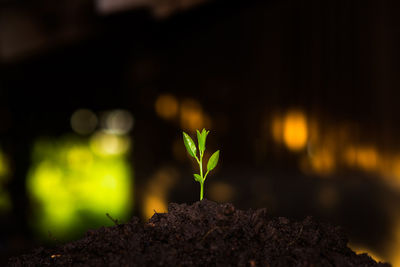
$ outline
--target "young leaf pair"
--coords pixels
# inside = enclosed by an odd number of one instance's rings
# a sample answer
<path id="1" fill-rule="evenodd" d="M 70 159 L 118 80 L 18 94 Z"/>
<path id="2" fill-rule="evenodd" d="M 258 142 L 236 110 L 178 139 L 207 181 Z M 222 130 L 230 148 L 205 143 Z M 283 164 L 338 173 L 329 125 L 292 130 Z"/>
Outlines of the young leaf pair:
<path id="1" fill-rule="evenodd" d="M 204 187 L 204 183 L 208 173 L 216 167 L 219 159 L 219 150 L 213 153 L 209 160 L 208 160 L 206 173 L 203 176 L 203 160 L 204 152 L 206 148 L 206 139 L 209 131 L 203 129 L 202 131 L 196 130 L 197 134 L 198 145 L 199 151 L 199 157 L 197 157 L 197 150 L 196 145 L 192 139 L 187 133 L 183 132 L 183 138 L 184 144 L 189 155 L 196 159 L 196 160 L 199 165 L 200 173 L 198 174 L 194 174 L 194 180 L 200 183 L 200 200 L 202 200 L 204 195 L 203 191 Z"/>

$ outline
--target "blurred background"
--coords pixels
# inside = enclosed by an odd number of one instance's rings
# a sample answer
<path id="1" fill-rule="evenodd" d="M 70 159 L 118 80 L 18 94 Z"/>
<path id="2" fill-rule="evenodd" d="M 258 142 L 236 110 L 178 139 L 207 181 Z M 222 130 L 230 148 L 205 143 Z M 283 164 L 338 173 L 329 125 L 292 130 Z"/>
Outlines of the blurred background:
<path id="1" fill-rule="evenodd" d="M 271 215 L 300 219 L 309 215 L 341 226 L 349 237 L 351 247 L 358 252 L 369 252 L 375 259 L 388 261 L 400 267 L 400 180 L 399 53 L 400 37 L 399 2 L 364 0 L 271 0 L 267 1 L 153 0 L 0 0 L 0 242 L 1 264 L 10 256 L 26 252 L 35 247 L 55 244 L 81 237 L 86 230 L 114 224 L 107 214 L 123 223 L 138 215 L 144 222 L 155 212 L 165 212 L 169 202 L 192 203 L 198 200 L 199 186 L 191 176 L 197 165 L 187 156 L 182 140 L 182 129 L 194 136 L 196 129 L 209 128 L 206 159 L 217 149 L 221 150 L 220 162 L 205 184 L 205 198 L 219 202 L 231 202 L 241 209 L 266 207 Z"/>

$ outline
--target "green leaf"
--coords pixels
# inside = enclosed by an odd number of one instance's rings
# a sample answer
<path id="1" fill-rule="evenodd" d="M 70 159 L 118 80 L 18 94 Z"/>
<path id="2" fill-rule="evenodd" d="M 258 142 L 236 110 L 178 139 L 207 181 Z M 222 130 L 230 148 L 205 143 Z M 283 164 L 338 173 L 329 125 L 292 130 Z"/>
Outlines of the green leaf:
<path id="1" fill-rule="evenodd" d="M 204 152 L 205 149 L 202 135 L 198 130 L 196 130 L 198 143 L 199 150 L 201 153 Z"/>
<path id="2" fill-rule="evenodd" d="M 201 184 L 202 180 L 202 177 L 198 174 L 193 174 L 194 176 L 195 181 L 200 182 Z"/>
<path id="3" fill-rule="evenodd" d="M 206 139 L 209 132 L 210 131 L 206 131 L 203 127 L 203 129 L 201 133 L 197 130 L 197 137 L 198 141 L 199 149 L 202 153 L 205 151 Z"/>
<path id="4" fill-rule="evenodd" d="M 216 167 L 219 159 L 219 152 L 221 151 L 217 150 L 210 158 L 207 164 L 207 171 L 210 171 Z"/>
<path id="5" fill-rule="evenodd" d="M 190 136 L 184 132 L 183 133 L 183 138 L 184 144 L 190 156 L 196 158 L 196 146 L 194 142 Z"/>
<path id="6" fill-rule="evenodd" d="M 206 140 L 207 136 L 209 133 L 210 132 L 204 129 L 202 130 L 202 134 L 204 141 L 204 151 L 206 147 Z"/>

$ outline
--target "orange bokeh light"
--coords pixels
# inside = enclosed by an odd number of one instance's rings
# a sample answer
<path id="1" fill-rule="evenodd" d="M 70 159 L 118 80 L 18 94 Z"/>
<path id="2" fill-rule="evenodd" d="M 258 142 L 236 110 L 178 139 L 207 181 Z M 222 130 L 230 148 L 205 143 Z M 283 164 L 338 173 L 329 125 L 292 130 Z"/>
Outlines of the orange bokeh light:
<path id="1" fill-rule="evenodd" d="M 196 101 L 192 99 L 185 99 L 182 103 L 180 107 L 180 119 L 181 127 L 186 130 L 191 131 L 195 131 L 196 129 L 200 129 L 204 127 L 205 127 L 205 120 L 201 105 Z"/>
<path id="2" fill-rule="evenodd" d="M 155 110 L 158 116 L 165 119 L 172 119 L 176 117 L 178 113 L 178 101 L 175 96 L 174 96 L 170 94 L 164 94 L 159 96 L 156 100 L 155 105 Z"/>
<path id="3" fill-rule="evenodd" d="M 307 120 L 303 112 L 294 110 L 295 111 L 289 111 L 285 116 L 283 120 L 283 140 L 285 144 L 290 150 L 297 151 L 303 149 L 306 145 L 308 137 Z"/>

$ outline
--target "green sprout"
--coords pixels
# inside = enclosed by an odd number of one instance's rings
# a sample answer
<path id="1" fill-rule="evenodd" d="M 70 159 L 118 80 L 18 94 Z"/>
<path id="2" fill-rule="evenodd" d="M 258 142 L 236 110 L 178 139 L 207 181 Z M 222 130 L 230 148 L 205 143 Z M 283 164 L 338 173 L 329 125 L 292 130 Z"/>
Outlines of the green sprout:
<path id="1" fill-rule="evenodd" d="M 192 139 L 187 133 L 183 132 L 183 138 L 184 144 L 188 153 L 191 157 L 195 158 L 198 164 L 199 164 L 200 174 L 194 174 L 194 180 L 200 183 L 200 200 L 202 200 L 204 195 L 203 191 L 204 187 L 204 183 L 209 172 L 215 168 L 218 162 L 219 158 L 219 150 L 213 153 L 209 159 L 207 165 L 207 172 L 203 176 L 203 158 L 205 149 L 207 134 L 208 136 L 209 131 L 203 129 L 201 133 L 197 130 L 197 134 L 199 153 L 199 159 L 197 156 L 197 152 L 196 145 Z"/>

